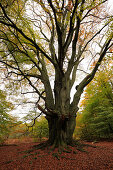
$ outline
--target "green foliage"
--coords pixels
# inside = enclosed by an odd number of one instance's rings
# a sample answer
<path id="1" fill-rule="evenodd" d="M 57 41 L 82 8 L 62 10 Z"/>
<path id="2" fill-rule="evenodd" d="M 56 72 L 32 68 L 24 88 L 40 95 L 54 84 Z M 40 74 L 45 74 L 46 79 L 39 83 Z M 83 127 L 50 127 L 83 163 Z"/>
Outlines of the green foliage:
<path id="1" fill-rule="evenodd" d="M 23 135 L 27 134 L 26 133 L 26 130 L 27 128 L 25 124 L 24 124 L 20 121 L 18 121 L 16 125 L 17 126 L 12 127 L 12 129 L 9 136 L 10 139 L 19 139 L 17 138 L 22 139 Z"/>
<path id="2" fill-rule="evenodd" d="M 40 140 L 41 141 L 43 137 L 48 138 L 48 134 L 49 132 L 48 127 L 48 123 L 44 116 L 41 116 L 39 120 L 35 122 L 35 124 L 33 128 L 33 132 L 32 130 L 31 135 L 32 136 L 35 138 L 39 138 Z"/>
<path id="3" fill-rule="evenodd" d="M 94 81 L 87 87 L 84 101 L 82 103 L 83 109 L 82 114 L 80 114 L 79 113 L 77 121 L 78 120 L 77 126 L 78 128 L 76 131 L 76 135 L 80 135 L 78 136 L 84 139 L 91 140 L 97 139 L 108 138 L 109 138 L 113 137 L 113 88 L 112 71 L 108 69 L 108 71 L 105 70 L 103 71 L 98 72 L 98 73 Z"/>
<path id="4" fill-rule="evenodd" d="M 3 143 L 6 138 L 8 138 L 9 134 L 11 130 L 11 128 L 15 122 L 14 118 L 9 115 L 8 112 L 12 110 L 13 108 L 12 104 L 11 103 L 6 101 L 6 96 L 5 92 L 4 92 L 0 90 L 0 143 Z"/>

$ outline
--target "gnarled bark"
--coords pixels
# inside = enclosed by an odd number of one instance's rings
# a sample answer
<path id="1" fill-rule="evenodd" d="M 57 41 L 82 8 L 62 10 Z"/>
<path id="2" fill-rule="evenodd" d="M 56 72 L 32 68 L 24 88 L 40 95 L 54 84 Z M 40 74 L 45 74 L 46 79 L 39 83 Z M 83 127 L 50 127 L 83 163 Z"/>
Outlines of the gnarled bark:
<path id="1" fill-rule="evenodd" d="M 54 117 L 46 116 L 47 121 L 48 119 L 49 133 L 49 144 L 53 146 L 54 147 L 63 147 L 72 143 L 73 139 L 73 134 L 75 127 L 76 123 L 76 119 L 73 115 L 73 117 L 68 117 L 68 118 L 62 115 L 61 117 Z"/>

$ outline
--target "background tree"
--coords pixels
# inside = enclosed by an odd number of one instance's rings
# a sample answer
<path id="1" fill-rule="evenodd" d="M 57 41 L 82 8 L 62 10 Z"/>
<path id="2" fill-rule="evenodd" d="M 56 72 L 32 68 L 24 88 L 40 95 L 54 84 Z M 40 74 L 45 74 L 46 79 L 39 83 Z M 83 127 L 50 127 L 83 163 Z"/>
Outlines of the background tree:
<path id="1" fill-rule="evenodd" d="M 13 105 L 9 102 L 6 100 L 6 95 L 4 91 L 0 90 L 0 144 L 4 142 L 8 137 L 10 132 L 11 132 L 11 129 L 16 122 L 16 120 L 14 120 L 14 118 L 7 113 L 9 112 L 13 109 Z"/>
<path id="2" fill-rule="evenodd" d="M 41 140 L 39 141 L 42 141 L 42 138 L 48 138 L 49 136 L 48 123 L 44 116 L 41 116 L 39 120 L 37 121 L 36 122 L 31 131 L 30 130 L 30 135 L 36 139 L 36 138 Z"/>
<path id="3" fill-rule="evenodd" d="M 86 90 L 85 91 L 85 97 L 83 101 L 82 100 L 82 105 L 83 109 L 82 114 L 79 114 L 78 119 L 78 127 L 76 134 L 80 137 L 84 139 L 91 140 L 106 138 L 112 138 L 113 136 L 113 75 L 113 67 L 110 67 L 108 66 L 113 64 L 112 60 L 108 61 L 104 63 L 100 69 L 100 70 L 96 75 L 94 80 L 88 85 Z"/>
<path id="4" fill-rule="evenodd" d="M 108 15 L 106 10 L 107 0 L 93 0 L 89 1 L 83 0 L 78 1 L 76 0 L 63 0 L 62 2 L 58 0 L 38 0 L 22 1 L 12 0 L 7 2 L 1 1 L 0 4 L 0 54 L 1 55 L 0 60 L 1 64 L 6 66 L 7 77 L 13 81 L 15 80 L 19 82 L 16 86 L 26 87 L 21 92 L 25 94 L 33 94 L 32 98 L 35 97 L 35 102 L 39 110 L 46 115 L 46 119 L 48 120 L 49 132 L 49 144 L 56 146 L 62 146 L 72 143 L 72 138 L 75 127 L 76 112 L 78 111 L 78 104 L 84 89 L 91 81 L 94 77 L 97 70 L 106 54 L 112 46 L 112 40 L 113 36 L 112 29 L 112 16 Z M 86 66 L 82 71 L 81 66 L 84 62 L 87 66 L 87 61 L 91 61 L 96 57 L 97 61 L 91 71 L 86 73 Z M 73 88 L 73 97 L 71 97 L 71 92 Z M 81 75 L 77 72 L 81 71 Z M 79 75 L 79 83 L 77 80 Z"/>

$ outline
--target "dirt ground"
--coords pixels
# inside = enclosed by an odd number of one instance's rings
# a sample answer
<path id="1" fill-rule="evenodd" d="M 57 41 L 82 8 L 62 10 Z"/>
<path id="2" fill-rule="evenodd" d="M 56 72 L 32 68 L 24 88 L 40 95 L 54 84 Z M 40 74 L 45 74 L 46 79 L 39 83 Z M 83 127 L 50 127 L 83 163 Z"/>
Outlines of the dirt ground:
<path id="1" fill-rule="evenodd" d="M 92 146 L 84 146 L 84 149 L 80 150 L 80 148 L 71 147 L 72 151 L 68 153 L 67 151 L 62 153 L 58 155 L 56 151 L 49 152 L 47 149 L 43 150 L 38 149 L 38 150 L 35 149 L 34 151 L 33 146 L 38 144 L 39 143 L 35 143 L 31 140 L 26 139 L 25 141 L 11 140 L 7 141 L 6 145 L 2 146 L 0 146 L 0 170 L 113 170 L 113 141 L 108 142 L 106 141 L 95 143 L 91 143 L 85 142 L 85 144 L 93 145 Z"/>

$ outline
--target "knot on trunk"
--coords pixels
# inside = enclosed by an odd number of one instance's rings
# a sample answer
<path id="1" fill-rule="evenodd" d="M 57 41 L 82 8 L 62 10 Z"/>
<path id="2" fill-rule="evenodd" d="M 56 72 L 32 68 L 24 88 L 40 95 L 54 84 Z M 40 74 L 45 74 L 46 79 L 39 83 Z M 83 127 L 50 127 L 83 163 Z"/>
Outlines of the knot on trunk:
<path id="1" fill-rule="evenodd" d="M 63 113 L 60 117 L 60 118 L 63 122 L 66 118 L 66 117 Z"/>

